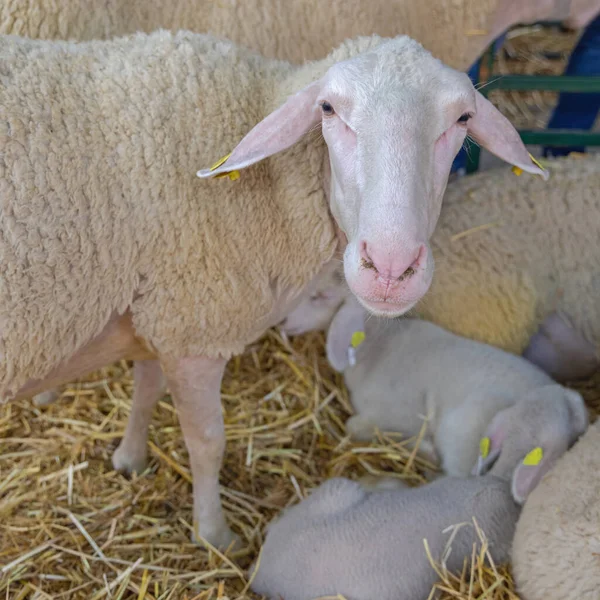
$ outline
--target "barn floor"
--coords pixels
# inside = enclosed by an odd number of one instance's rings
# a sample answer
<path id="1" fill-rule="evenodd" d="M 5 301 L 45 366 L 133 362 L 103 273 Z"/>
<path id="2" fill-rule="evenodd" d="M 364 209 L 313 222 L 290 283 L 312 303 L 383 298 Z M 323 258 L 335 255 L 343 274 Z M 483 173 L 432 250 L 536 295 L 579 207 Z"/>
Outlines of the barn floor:
<path id="1" fill-rule="evenodd" d="M 245 571 L 259 550 L 265 525 L 282 508 L 304 496 L 308 490 L 332 475 L 394 474 L 415 484 L 422 482 L 421 470 L 425 465 L 405 448 L 406 441 L 386 436 L 367 446 L 348 443 L 343 426 L 351 411 L 340 378 L 331 371 L 323 356 L 323 336 L 314 333 L 289 342 L 271 332 L 230 365 L 222 388 L 228 445 L 222 476 L 223 498 L 230 521 L 247 545 L 241 552 L 225 556 L 190 544 L 192 497 L 186 451 L 173 408 L 167 396 L 156 409 L 150 434 L 148 470 L 131 481 L 112 470 L 110 456 L 124 430 L 130 406 L 132 375 L 129 364 L 115 365 L 67 387 L 57 403 L 38 409 L 28 400 L 0 407 L 0 599 L 176 599 L 249 598 Z M 508 568 L 490 564 L 485 556 L 473 556 L 471 572 L 451 575 L 439 570 L 442 599 L 484 598 L 495 600 L 516 598 Z M 536 32 L 510 40 L 514 59 L 500 58 L 500 72 L 558 72 L 565 61 L 549 61 L 536 55 L 541 49 L 568 52 L 575 38 L 571 34 Z M 554 100 L 553 94 L 502 94 L 492 97 L 518 125 L 542 125 Z M 600 377 L 578 386 L 597 415 L 600 411 Z"/>

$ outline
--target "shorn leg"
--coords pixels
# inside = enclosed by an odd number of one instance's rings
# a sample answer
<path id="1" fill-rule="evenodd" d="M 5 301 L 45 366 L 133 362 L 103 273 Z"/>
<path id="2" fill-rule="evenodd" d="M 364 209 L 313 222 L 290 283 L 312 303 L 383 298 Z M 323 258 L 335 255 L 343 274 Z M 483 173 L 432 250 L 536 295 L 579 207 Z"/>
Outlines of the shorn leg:
<path id="1" fill-rule="evenodd" d="M 594 346 L 581 335 L 572 325 L 566 316 L 560 313 L 553 313 L 545 319 L 531 339 L 523 354 L 525 358 L 542 369 L 559 382 L 588 378 L 598 369 L 599 365 Z"/>
<path id="2" fill-rule="evenodd" d="M 199 357 L 176 360 L 163 360 L 162 365 L 178 414 L 184 438 L 189 454 L 193 480 L 194 528 L 192 539 L 201 542 L 203 538 L 218 548 L 226 548 L 238 538 L 228 528 L 224 515 L 220 499 L 219 474 L 225 447 L 225 436 L 220 394 L 220 387 L 226 361 L 222 359 L 211 359 Z"/>
<path id="3" fill-rule="evenodd" d="M 157 360 L 144 360 L 134 362 L 134 387 L 131 411 L 127 424 L 125 434 L 113 455 L 112 462 L 115 470 L 130 474 L 134 472 L 140 473 L 145 469 L 147 458 L 147 444 L 148 432 L 153 410 L 163 394 L 165 389 L 165 381 L 160 364 Z"/>

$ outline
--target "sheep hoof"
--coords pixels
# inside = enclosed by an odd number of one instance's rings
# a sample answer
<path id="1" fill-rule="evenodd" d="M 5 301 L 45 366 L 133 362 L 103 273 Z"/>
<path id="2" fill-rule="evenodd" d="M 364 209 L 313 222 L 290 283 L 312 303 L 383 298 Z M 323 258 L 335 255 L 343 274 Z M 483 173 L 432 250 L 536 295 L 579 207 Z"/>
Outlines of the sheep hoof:
<path id="1" fill-rule="evenodd" d="M 240 549 L 242 545 L 240 537 L 236 534 L 225 524 L 213 531 L 208 531 L 203 534 L 197 535 L 195 529 L 192 533 L 191 538 L 192 543 L 204 546 L 204 540 L 208 541 L 213 546 L 221 551 L 234 551 Z"/>
<path id="2" fill-rule="evenodd" d="M 49 390 L 36 395 L 33 399 L 34 406 L 44 406 L 53 403 L 59 396 L 58 392 L 53 390 Z"/>
<path id="3" fill-rule="evenodd" d="M 122 442 L 112 455 L 112 463 L 115 470 L 127 475 L 132 475 L 134 472 L 140 474 L 145 470 L 147 463 L 147 459 L 146 448 L 144 447 L 143 451 L 131 452 L 124 448 Z"/>

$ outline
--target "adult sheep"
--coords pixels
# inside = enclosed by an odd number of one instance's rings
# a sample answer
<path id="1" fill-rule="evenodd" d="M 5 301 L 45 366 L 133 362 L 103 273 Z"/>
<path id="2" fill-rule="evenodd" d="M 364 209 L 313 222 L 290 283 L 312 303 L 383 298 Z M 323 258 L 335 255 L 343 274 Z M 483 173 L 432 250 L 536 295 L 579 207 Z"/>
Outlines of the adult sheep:
<path id="1" fill-rule="evenodd" d="M 195 534 L 223 547 L 232 539 L 219 503 L 218 472 L 225 443 L 219 392 L 225 362 L 285 316 L 318 271 L 332 258 L 339 240 L 327 205 L 348 241 L 344 261 L 348 282 L 367 309 L 391 317 L 402 313 L 421 298 L 431 283 L 433 263 L 428 241 L 438 217 L 451 162 L 468 132 L 490 151 L 532 173 L 546 174 L 532 163 L 516 131 L 502 115 L 474 89 L 467 76 L 445 66 L 407 36 L 384 40 L 376 36 L 345 42 L 324 60 L 299 67 L 261 57 L 224 40 L 201 34 L 157 32 L 113 40 L 83 43 L 36 41 L 10 36 L 0 38 L 0 258 L 0 397 L 32 395 L 118 359 L 158 358 L 178 411 L 193 470 Z M 156 369 L 138 385 L 145 402 L 151 406 L 161 374 Z M 233 148 L 229 158 L 213 170 L 195 171 Z M 211 178 L 244 169 L 238 181 Z M 303 136 L 321 126 L 323 135 Z"/>
<path id="2" fill-rule="evenodd" d="M 568 20 L 572 26 L 583 27 L 600 9 L 600 0 L 477 0 L 433 0 L 416 2 L 412 0 L 336 0 L 325 7 L 312 0 L 232 0 L 217 2 L 210 0 L 63 0 L 5 0 L 0 8 L 0 33 L 47 39 L 105 39 L 139 31 L 150 32 L 158 28 L 183 29 L 220 35 L 270 57 L 297 63 L 324 57 L 346 38 L 375 34 L 383 36 L 408 35 L 420 42 L 436 56 L 454 68 L 465 70 L 478 58 L 489 44 L 507 29 L 515 24 L 546 20 Z"/>

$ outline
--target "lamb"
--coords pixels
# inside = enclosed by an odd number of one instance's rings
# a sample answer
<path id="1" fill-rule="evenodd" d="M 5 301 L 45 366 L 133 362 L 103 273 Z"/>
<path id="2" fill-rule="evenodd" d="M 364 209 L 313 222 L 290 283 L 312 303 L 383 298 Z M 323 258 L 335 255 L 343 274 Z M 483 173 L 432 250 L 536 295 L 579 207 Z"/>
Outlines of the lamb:
<path id="1" fill-rule="evenodd" d="M 324 60 L 301 67 L 267 59 L 212 36 L 161 31 L 108 41 L 82 43 L 35 41 L 9 36 L 0 39 L 1 88 L 0 207 L 0 398 L 31 396 L 122 358 L 141 361 L 140 377 L 150 370 L 150 382 L 138 385 L 134 400 L 151 411 L 163 375 L 174 399 L 189 452 L 194 485 L 194 537 L 225 547 L 233 540 L 219 501 L 218 472 L 225 444 L 219 390 L 225 362 L 290 312 L 305 287 L 334 255 L 342 238 L 345 242 L 346 280 L 369 310 L 391 316 L 405 312 L 429 289 L 433 264 L 427 240 L 434 229 L 451 162 L 468 132 L 502 158 L 532 173 L 547 175 L 532 163 L 515 129 L 474 89 L 467 76 L 442 65 L 414 41 L 403 36 L 386 41 L 376 36 L 345 42 Z M 211 168 L 195 171 L 234 147 L 230 155 Z M 304 134 L 321 127 L 325 141 Z"/>
<path id="2" fill-rule="evenodd" d="M 493 347 L 456 336 L 431 323 L 415 319 L 401 318 L 391 322 L 374 319 L 366 320 L 366 311 L 349 296 L 330 322 L 327 338 L 327 356 L 333 367 L 343 373 L 355 414 L 345 423 L 349 434 L 357 440 L 371 440 L 376 430 L 401 432 L 405 438 L 416 438 L 426 423 L 425 433 L 420 439 L 420 450 L 431 462 L 440 462 L 444 472 L 454 476 L 465 476 L 472 472 L 480 474 L 488 470 L 497 477 L 509 478 L 517 464 L 537 448 L 546 456 L 545 464 L 550 464 L 564 453 L 588 427 L 588 415 L 581 394 L 557 384 L 544 372 L 524 359 Z M 285 333 L 291 322 L 297 331 L 311 327 L 306 298 L 281 326 Z M 332 297 L 340 286 L 332 272 L 325 272 L 316 288 L 319 293 Z M 534 481 L 515 478 L 513 492 L 515 498 L 522 501 Z M 365 337 L 355 349 L 352 343 L 358 333 Z M 349 349 L 354 352 L 351 363 L 349 359 Z"/>
<path id="3" fill-rule="evenodd" d="M 600 472 L 600 420 L 597 420 L 573 448 L 561 458 L 543 479 L 524 505 L 522 514 L 517 524 L 512 555 L 514 577 L 519 592 L 525 600 L 598 600 L 600 593 Z"/>
<path id="4" fill-rule="evenodd" d="M 442 561 L 447 544 L 451 539 L 451 550 L 444 563 L 453 573 L 462 569 L 464 559 L 471 556 L 474 545 L 481 546 L 472 519 L 474 518 L 487 537 L 491 556 L 498 563 L 507 562 L 519 510 L 503 480 L 488 475 L 476 478 L 447 477 L 417 488 L 368 491 L 358 482 L 342 478 L 330 479 L 315 490 L 304 500 L 287 510 L 269 526 L 258 564 L 252 567 L 252 590 L 258 594 L 272 599 L 301 600 L 338 595 L 355 600 L 410 600 L 427 598 L 437 576 L 427 557 L 424 540 L 428 543 L 433 559 Z"/>
<path id="5" fill-rule="evenodd" d="M 500 0 L 415 2 L 411 0 L 346 0 L 329 3 L 325 11 L 313 0 L 297 0 L 283 3 L 279 0 L 245 0 L 222 2 L 207 0 L 87 0 L 84 4 L 78 0 L 5 0 L 0 8 L 0 34 L 15 34 L 32 38 L 89 40 L 110 38 L 140 31 L 149 32 L 159 28 L 213 33 L 250 48 L 266 56 L 296 63 L 322 58 L 347 38 L 368 34 L 378 34 L 385 37 L 407 34 L 423 44 L 428 50 L 454 68 L 465 71 L 480 56 L 488 45 L 508 28 L 519 23 L 568 19 L 573 27 L 584 27 L 600 9 L 599 0 L 574 0 L 570 2 L 555 0 L 531 0 L 527 2 Z"/>
<path id="6" fill-rule="evenodd" d="M 432 322 L 453 333 L 524 356 L 560 382 L 589 377 L 598 369 L 600 354 L 600 308 L 596 300 L 600 294 L 600 277 L 598 270 L 597 240 L 600 236 L 600 221 L 589 217 L 599 211 L 600 155 L 589 154 L 584 157 L 561 158 L 544 163 L 554 175 L 552 188 L 541 185 L 537 178 L 522 179 L 500 169 L 495 169 L 462 179 L 449 186 L 444 198 L 443 208 L 432 242 L 433 253 L 439 265 L 430 292 L 409 314 Z M 284 321 L 283 326 L 298 334 L 313 328 L 324 329 L 341 303 L 347 289 L 323 270 L 321 276 L 320 293 L 305 297 L 291 318 L 296 322 Z M 310 315 L 315 310 L 321 311 L 319 322 L 312 323 Z"/>

